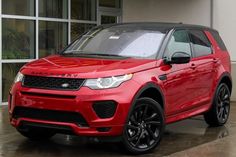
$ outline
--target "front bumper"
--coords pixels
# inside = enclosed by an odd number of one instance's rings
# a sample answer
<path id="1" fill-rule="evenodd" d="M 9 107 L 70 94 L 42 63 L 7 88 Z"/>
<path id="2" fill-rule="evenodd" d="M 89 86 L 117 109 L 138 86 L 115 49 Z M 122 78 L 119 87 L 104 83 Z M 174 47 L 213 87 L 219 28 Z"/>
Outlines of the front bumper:
<path id="1" fill-rule="evenodd" d="M 132 103 L 135 96 L 135 91 L 138 91 L 140 87 L 135 81 L 132 80 L 122 83 L 118 88 L 102 90 L 92 90 L 87 87 L 82 87 L 77 91 L 67 91 L 51 90 L 28 88 L 24 87 L 19 83 L 14 84 L 10 92 L 9 97 L 9 106 L 10 122 L 14 127 L 19 128 L 24 122 L 28 122 L 38 124 L 46 124 L 45 126 L 49 125 L 66 127 L 71 129 L 74 134 L 86 136 L 117 136 L 121 135 L 123 131 L 123 127 L 125 123 Z M 21 117 L 13 117 L 14 110 L 18 107 L 28 108 L 41 110 L 60 111 L 74 113 L 79 113 L 87 121 L 88 126 L 81 126 L 71 122 L 62 121 L 58 120 L 56 121 L 37 118 Z M 111 101 L 116 102 L 117 106 L 115 112 L 113 116 L 109 118 L 100 118 L 96 113 L 92 105 L 97 102 L 102 102 L 104 101 Z M 131 91 L 126 89 L 133 89 Z"/>

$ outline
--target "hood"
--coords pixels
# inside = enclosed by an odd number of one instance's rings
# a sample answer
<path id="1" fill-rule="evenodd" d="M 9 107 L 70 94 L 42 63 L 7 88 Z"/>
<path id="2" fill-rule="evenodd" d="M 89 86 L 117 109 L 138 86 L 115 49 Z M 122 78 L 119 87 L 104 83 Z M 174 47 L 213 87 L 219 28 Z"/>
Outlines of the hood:
<path id="1" fill-rule="evenodd" d="M 47 57 L 29 63 L 24 66 L 21 71 L 23 74 L 44 76 L 59 77 L 64 76 L 62 77 L 83 78 L 92 78 L 105 77 L 121 75 L 138 72 L 155 67 L 157 64 L 157 60 L 128 58 L 122 59 L 110 59 L 90 58 L 68 57 L 57 55 Z"/>

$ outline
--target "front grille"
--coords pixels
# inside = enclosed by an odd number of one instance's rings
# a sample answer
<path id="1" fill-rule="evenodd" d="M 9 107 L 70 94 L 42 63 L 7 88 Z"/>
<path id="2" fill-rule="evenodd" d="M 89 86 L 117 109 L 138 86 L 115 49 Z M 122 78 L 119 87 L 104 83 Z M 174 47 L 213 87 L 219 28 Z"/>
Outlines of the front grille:
<path id="1" fill-rule="evenodd" d="M 98 102 L 95 102 L 93 105 L 93 109 L 99 118 L 110 118 L 114 116 L 117 106 L 117 103 L 113 101 L 102 101 Z"/>
<path id="2" fill-rule="evenodd" d="M 84 79 L 65 78 L 48 77 L 36 76 L 35 76 L 25 75 L 22 84 L 23 86 L 33 88 L 51 89 L 58 90 L 78 90 L 82 85 L 84 81 Z"/>
<path id="3" fill-rule="evenodd" d="M 24 95 L 33 96 L 42 97 L 51 98 L 66 99 L 74 99 L 77 97 L 74 95 L 69 95 L 55 94 L 49 94 L 43 93 L 29 92 L 21 91 L 21 94 Z"/>
<path id="4" fill-rule="evenodd" d="M 39 109 L 24 107 L 15 107 L 15 108 L 12 115 L 14 119 L 23 118 L 28 118 L 33 119 L 50 121 L 59 122 L 73 123 L 79 126 L 86 127 L 88 127 L 88 124 L 84 118 L 80 113 L 74 112 L 63 111 L 49 110 Z"/>
<path id="5" fill-rule="evenodd" d="M 50 129 L 51 131 L 55 131 L 57 133 L 68 134 L 73 135 L 74 133 L 72 128 L 68 126 L 59 125 L 51 124 L 39 123 L 24 121 L 22 121 L 18 127 L 17 129 L 20 130 L 24 131 L 25 130 L 32 129 L 30 128 L 35 129 Z"/>

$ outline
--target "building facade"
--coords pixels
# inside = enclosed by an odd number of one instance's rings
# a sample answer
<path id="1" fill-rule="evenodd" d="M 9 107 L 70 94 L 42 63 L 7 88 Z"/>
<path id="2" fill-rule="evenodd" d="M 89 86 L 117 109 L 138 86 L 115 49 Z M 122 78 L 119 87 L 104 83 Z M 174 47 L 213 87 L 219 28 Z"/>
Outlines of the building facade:
<path id="1" fill-rule="evenodd" d="M 1 90 L 0 101 L 6 102 L 9 89 L 14 78 L 19 69 L 26 63 L 46 56 L 57 52 L 72 41 L 79 35 L 93 27 L 100 24 L 122 22 L 152 21 L 163 22 L 180 22 L 192 24 L 198 24 L 212 27 L 217 29 L 221 34 L 230 52 L 231 51 L 233 79 L 236 85 L 236 54 L 232 52 L 236 51 L 236 44 L 234 44 L 234 37 L 236 33 L 236 16 L 232 16 L 236 13 L 234 7 L 236 3 L 234 0 L 150 0 L 61 0 L 0 0 L 0 40 L 3 42 L 0 42 L 0 92 Z M 236 88 L 234 87 L 234 91 L 232 97 L 236 101 Z"/>
<path id="2" fill-rule="evenodd" d="M 0 29 L 1 27 L 0 36 L 0 50 L 0 92 L 1 90 L 0 101 L 4 104 L 7 100 L 9 90 L 17 72 L 25 63 L 56 53 L 72 41 L 81 34 L 93 27 L 100 24 L 121 22 L 121 9 L 122 4 L 120 0 L 45 0 L 0 0 Z"/>

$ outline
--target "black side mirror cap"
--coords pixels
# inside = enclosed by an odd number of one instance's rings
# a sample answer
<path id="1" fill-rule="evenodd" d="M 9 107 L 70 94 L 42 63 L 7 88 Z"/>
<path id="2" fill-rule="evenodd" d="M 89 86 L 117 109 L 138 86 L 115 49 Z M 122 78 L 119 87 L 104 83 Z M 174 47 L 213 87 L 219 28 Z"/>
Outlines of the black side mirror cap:
<path id="1" fill-rule="evenodd" d="M 165 58 L 165 63 L 170 64 L 185 64 L 190 62 L 191 57 L 188 53 L 182 52 L 176 52 L 171 56 L 171 60 L 166 60 Z"/>

